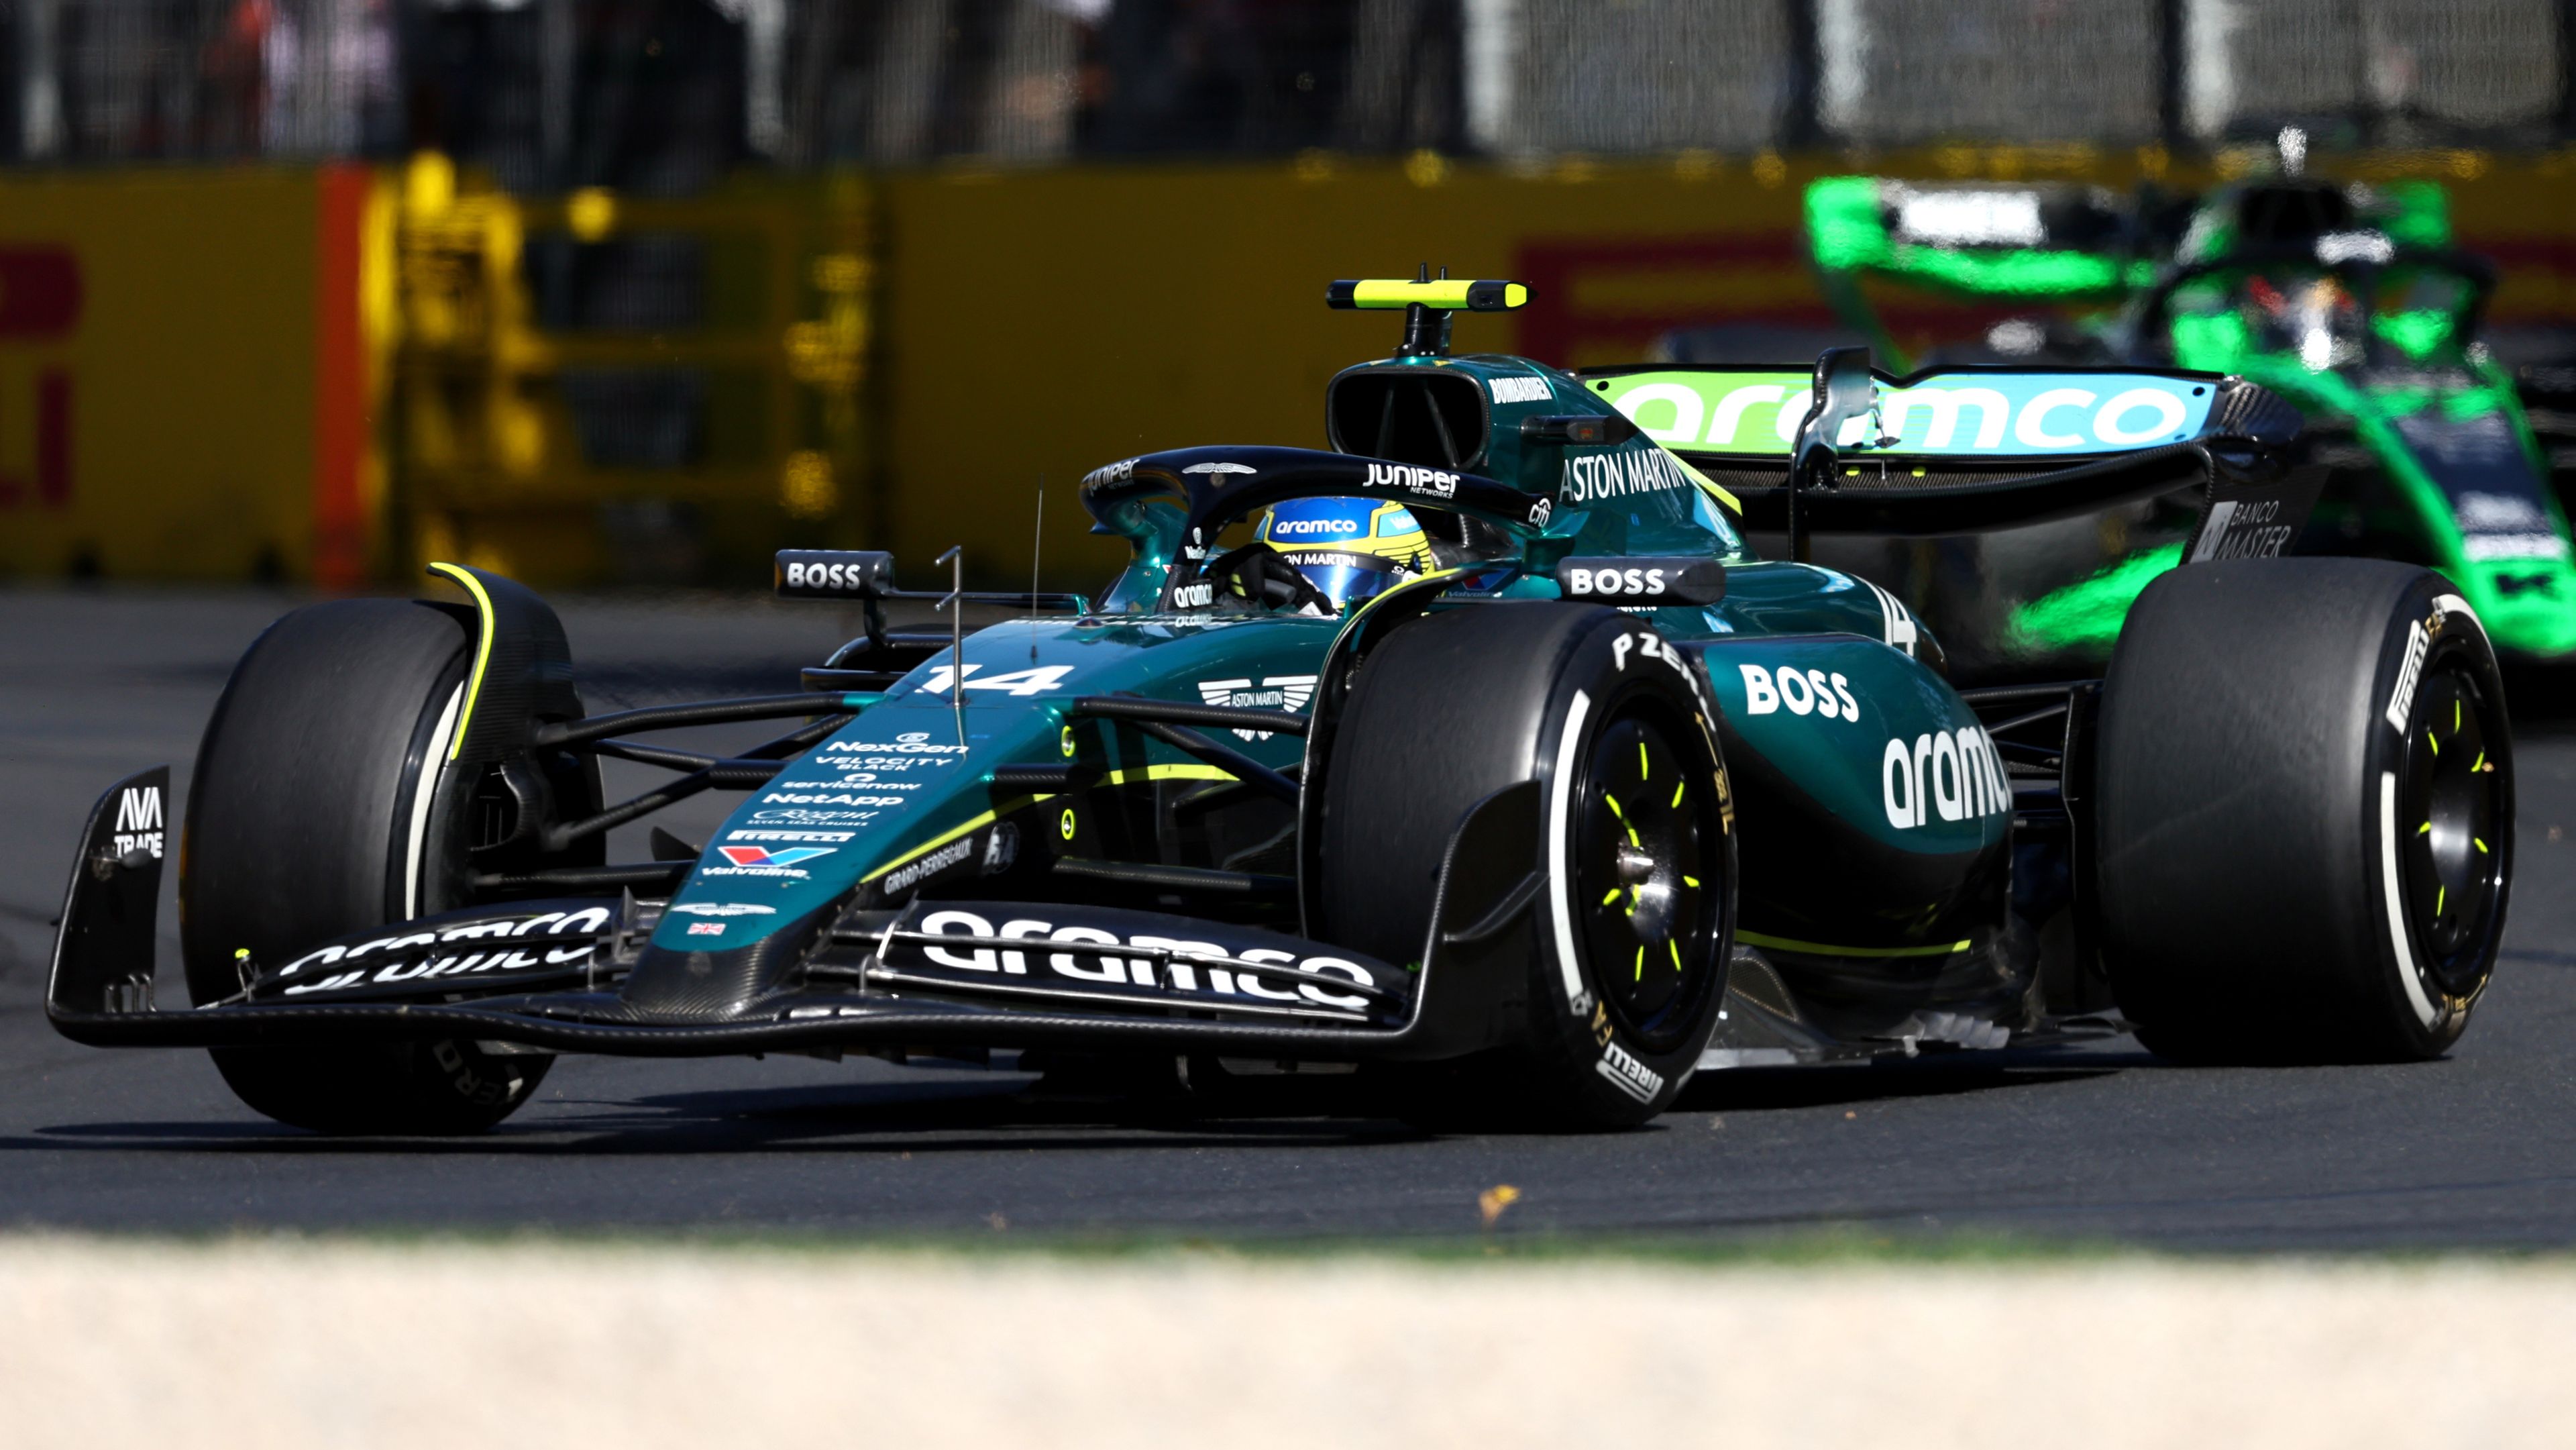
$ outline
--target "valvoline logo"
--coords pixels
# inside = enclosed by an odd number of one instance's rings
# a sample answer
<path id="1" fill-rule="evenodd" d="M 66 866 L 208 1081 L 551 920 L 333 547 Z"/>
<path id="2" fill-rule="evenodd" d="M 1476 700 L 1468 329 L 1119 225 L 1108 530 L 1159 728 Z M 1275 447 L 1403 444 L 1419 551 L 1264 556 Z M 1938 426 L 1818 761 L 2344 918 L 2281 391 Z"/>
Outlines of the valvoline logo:
<path id="1" fill-rule="evenodd" d="M 740 845 L 725 845 L 716 849 L 736 867 L 784 867 L 832 853 L 833 848 L 798 847 L 776 850 L 758 846 Z"/>

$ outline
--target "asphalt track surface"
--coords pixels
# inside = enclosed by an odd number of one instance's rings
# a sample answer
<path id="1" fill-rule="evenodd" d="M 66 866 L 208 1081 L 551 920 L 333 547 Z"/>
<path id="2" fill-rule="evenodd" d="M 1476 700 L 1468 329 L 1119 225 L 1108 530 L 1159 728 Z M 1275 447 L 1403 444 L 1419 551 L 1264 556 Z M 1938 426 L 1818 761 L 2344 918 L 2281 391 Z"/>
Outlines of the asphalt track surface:
<path id="1" fill-rule="evenodd" d="M 930 1235 L 1017 1233 L 1291 1239 L 1475 1234 L 1479 1192 L 1505 1182 L 1521 1191 L 1502 1233 L 1747 1238 L 1824 1227 L 1895 1237 L 1965 1232 L 2229 1251 L 2548 1246 L 2576 1243 L 2576 891 L 2576 731 L 2519 720 L 2521 848 L 2506 962 L 2467 1038 L 2447 1060 L 2390 1068 L 2216 1070 L 2167 1067 L 2125 1042 L 1887 1065 L 1705 1075 L 1651 1128 L 1616 1136 L 1427 1136 L 1305 1096 L 1261 1117 L 1192 1117 L 1130 1100 L 1033 1095 L 1018 1074 L 911 1069 L 862 1060 L 562 1061 L 533 1103 L 491 1136 L 469 1140 L 328 1140 L 278 1128 L 237 1104 L 201 1053 L 93 1050 L 56 1037 L 41 1016 L 42 973 L 77 831 L 95 794 L 120 773 L 167 760 L 185 781 L 197 736 L 235 656 L 292 598 L 269 593 L 0 592 L 0 1226 L 156 1230 L 653 1230 Z M 771 692 L 843 637 L 843 620 L 827 607 L 684 599 L 569 603 L 563 610 L 594 710 L 714 693 Z M 165 904 L 163 984 L 176 1000 L 175 919 Z M 697 802 L 672 828 L 702 833 L 722 804 Z"/>

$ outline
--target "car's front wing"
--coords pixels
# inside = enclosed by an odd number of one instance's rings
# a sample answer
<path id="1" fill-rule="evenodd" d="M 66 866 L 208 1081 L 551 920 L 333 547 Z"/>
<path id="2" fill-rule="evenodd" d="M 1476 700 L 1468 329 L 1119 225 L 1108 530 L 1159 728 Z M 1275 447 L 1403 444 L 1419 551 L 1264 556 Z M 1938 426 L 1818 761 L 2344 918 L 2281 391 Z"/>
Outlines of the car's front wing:
<path id="1" fill-rule="evenodd" d="M 546 1051 L 648 1056 L 732 1055 L 751 1052 L 1062 1046 L 1320 1059 L 1448 1057 L 1491 1045 L 1506 1028 L 1499 1003 L 1526 971 L 1539 888 L 1537 791 L 1526 786 L 1498 793 L 1468 813 L 1452 837 L 1420 962 L 1392 965 L 1318 942 L 1202 919 L 1061 903 L 915 901 L 894 912 L 846 913 L 816 926 L 795 987 L 693 1015 L 641 1010 L 618 992 L 623 971 L 663 908 L 631 897 L 517 901 L 431 917 L 321 944 L 285 963 L 242 962 L 240 992 L 184 1011 L 155 1007 L 154 911 L 161 878 L 166 767 L 119 781 L 94 808 L 64 906 L 47 994 L 48 1018 L 69 1038 L 99 1046 L 210 1046 L 468 1038 Z"/>

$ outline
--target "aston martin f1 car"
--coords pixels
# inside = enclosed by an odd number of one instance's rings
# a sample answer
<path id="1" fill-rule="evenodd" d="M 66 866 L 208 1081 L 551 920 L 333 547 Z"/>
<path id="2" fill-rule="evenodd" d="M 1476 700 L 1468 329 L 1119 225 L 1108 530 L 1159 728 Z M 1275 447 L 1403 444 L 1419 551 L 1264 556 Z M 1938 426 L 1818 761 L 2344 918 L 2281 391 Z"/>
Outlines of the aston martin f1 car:
<path id="1" fill-rule="evenodd" d="M 1350 1064 L 1401 1113 L 1602 1129 L 1648 1120 L 1699 1070 L 2043 1042 L 2126 1030 L 2181 1059 L 2407 1059 L 2440 1054 L 2461 1034 L 2495 966 L 2514 848 L 2510 738 L 2492 648 L 2471 603 L 2436 575 L 2394 562 L 2270 557 L 2304 505 L 2293 409 L 2239 378 L 2171 370 L 1994 374 L 2024 447 L 1889 422 L 1889 387 L 1853 349 L 1795 375 L 1708 369 L 1579 377 L 1509 355 L 1452 356 L 1452 316 L 1518 306 L 1517 283 L 1336 282 L 1335 306 L 1403 312 L 1404 346 L 1334 377 L 1325 398 L 1330 450 L 1220 445 L 1147 453 L 1090 472 L 1082 502 L 1132 558 L 1099 595 L 985 595 L 900 589 L 884 553 L 784 552 L 775 585 L 784 596 L 856 602 L 868 628 L 782 694 L 586 714 L 563 628 L 536 594 L 488 571 L 436 564 L 460 600 L 331 600 L 284 615 L 245 653 L 205 731 L 179 842 L 185 1008 L 156 1005 L 154 906 L 171 809 L 166 766 L 109 787 L 81 839 L 46 997 L 51 1022 L 82 1043 L 205 1047 L 243 1101 L 282 1122 L 338 1133 L 473 1132 L 525 1103 L 556 1055 L 864 1054 L 1157 1064 L 1203 1082 L 1243 1064 Z M 1793 557 L 1834 530 L 1955 532 L 2185 490 L 2204 500 L 2183 565 L 2144 591 L 2102 680 L 1960 692 L 1919 620 L 1883 590 Z M 745 792 L 716 838 L 643 863 L 604 859 L 608 831 L 705 790 Z M 1651 386 L 1702 442 L 1768 408 L 1791 447 L 1668 451 L 1613 405 Z M 890 600 L 1026 610 L 974 634 L 889 628 Z M 768 721 L 778 733 L 721 756 L 654 743 L 658 730 Z M 670 768 L 670 783 L 625 802 L 602 798 L 602 756 Z M 1793 558 L 1756 558 L 1738 519 L 1786 530 Z"/>
<path id="2" fill-rule="evenodd" d="M 1820 179 L 1807 194 L 1808 237 L 1827 299 L 1881 353 L 1902 360 L 1871 296 L 1871 283 L 1890 283 L 2025 309 L 1992 322 L 1983 338 L 1934 348 L 1939 361 L 2171 364 L 2244 376 L 2298 405 L 2308 422 L 2299 451 L 2330 474 L 2303 552 L 2358 554 L 2425 562 L 2454 580 L 2508 655 L 2553 659 L 2576 655 L 2576 558 L 2548 444 L 2532 423 L 2564 419 L 2565 369 L 2507 370 L 2480 335 L 2495 268 L 2455 245 L 2444 193 L 2430 182 L 2343 186 L 2301 177 L 2258 177 L 2197 198 L 2125 197 L 2075 184 L 1915 183 L 1859 176 Z M 2001 603 L 2008 653 L 2107 656 L 2136 591 L 2177 558 L 2181 515 L 2144 510 L 2078 544 L 2098 572 L 2075 582 L 2029 576 L 2047 587 Z"/>

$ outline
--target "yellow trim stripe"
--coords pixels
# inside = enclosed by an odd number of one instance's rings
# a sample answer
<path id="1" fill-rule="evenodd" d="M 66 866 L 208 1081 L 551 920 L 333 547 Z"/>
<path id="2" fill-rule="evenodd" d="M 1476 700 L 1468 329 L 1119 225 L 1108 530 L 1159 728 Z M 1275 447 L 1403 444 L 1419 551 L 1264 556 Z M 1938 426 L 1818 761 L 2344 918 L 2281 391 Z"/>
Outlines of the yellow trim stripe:
<path id="1" fill-rule="evenodd" d="M 1715 483 L 1667 447 L 1666 452 L 1694 483 L 1707 492 L 1717 501 L 1740 517 L 1743 512 L 1741 502 L 1732 492 Z"/>
<path id="2" fill-rule="evenodd" d="M 475 602 L 480 618 L 476 655 L 462 708 L 454 734 L 449 758 L 452 762 L 459 757 L 487 671 L 495 626 L 495 609 L 487 593 L 470 571 L 459 565 L 443 562 L 432 562 L 428 571 L 448 578 L 466 590 Z"/>
<path id="3" fill-rule="evenodd" d="M 1053 798 L 1056 793 L 1041 793 L 1012 799 L 889 860 L 860 879 L 863 885 L 1009 814 Z M 1197 764 L 1169 764 L 1108 772 L 1100 783 L 1115 785 L 1171 779 L 1235 780 L 1232 774 L 1212 766 Z"/>
<path id="4" fill-rule="evenodd" d="M 1952 955 L 1969 950 L 1973 943 L 1965 939 L 1954 943 L 1900 948 L 1869 948 L 1826 944 L 1775 937 L 1740 929 L 1735 934 L 1738 942 L 1746 945 L 1810 954 L 1862 958 L 1896 958 Z"/>

